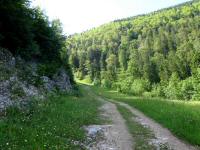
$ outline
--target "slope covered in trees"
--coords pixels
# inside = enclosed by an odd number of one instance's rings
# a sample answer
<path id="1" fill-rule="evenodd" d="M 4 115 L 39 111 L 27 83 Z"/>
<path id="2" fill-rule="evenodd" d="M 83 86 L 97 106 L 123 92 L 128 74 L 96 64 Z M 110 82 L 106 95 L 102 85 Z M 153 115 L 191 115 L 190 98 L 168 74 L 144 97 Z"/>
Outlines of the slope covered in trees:
<path id="1" fill-rule="evenodd" d="M 160 96 L 175 99 L 185 99 L 187 100 L 200 98 L 200 1 L 194 1 L 148 14 L 126 19 L 115 21 L 90 30 L 80 34 L 76 34 L 70 37 L 67 41 L 67 50 L 70 55 L 69 59 L 76 77 L 81 79 L 88 78 L 95 84 L 115 88 L 122 92 L 136 95 L 155 96 Z"/>

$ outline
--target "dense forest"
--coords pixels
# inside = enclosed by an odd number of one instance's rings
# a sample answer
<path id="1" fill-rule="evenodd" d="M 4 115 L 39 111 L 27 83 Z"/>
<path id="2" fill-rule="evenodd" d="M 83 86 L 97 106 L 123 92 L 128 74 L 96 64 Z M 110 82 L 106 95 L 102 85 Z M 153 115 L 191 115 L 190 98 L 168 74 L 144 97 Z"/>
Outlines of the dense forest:
<path id="1" fill-rule="evenodd" d="M 104 87 L 117 89 L 118 91 L 135 95 L 146 96 L 165 97 L 171 99 L 183 99 L 188 100 L 200 98 L 200 1 L 192 1 L 170 8 L 161 10 L 148 14 L 120 20 L 117 20 L 112 22 L 79 34 L 72 35 L 67 41 L 67 51 L 70 56 L 69 60 L 75 74 L 76 78 L 89 80 L 96 85 L 100 85 Z"/>
<path id="2" fill-rule="evenodd" d="M 39 65 L 38 73 L 42 75 L 46 75 L 50 77 L 55 73 L 58 68 L 62 66 L 66 68 L 66 69 L 70 74 L 70 69 L 68 64 L 67 59 L 66 53 L 64 53 L 64 49 L 66 48 L 65 44 L 66 38 L 62 30 L 62 26 L 61 22 L 57 19 L 50 22 L 47 16 L 43 12 L 40 8 L 34 8 L 30 6 L 31 2 L 28 0 L 1 0 L 0 3 L 0 47 L 8 49 L 12 54 L 16 57 L 20 56 L 23 60 L 36 62 L 41 65 Z"/>

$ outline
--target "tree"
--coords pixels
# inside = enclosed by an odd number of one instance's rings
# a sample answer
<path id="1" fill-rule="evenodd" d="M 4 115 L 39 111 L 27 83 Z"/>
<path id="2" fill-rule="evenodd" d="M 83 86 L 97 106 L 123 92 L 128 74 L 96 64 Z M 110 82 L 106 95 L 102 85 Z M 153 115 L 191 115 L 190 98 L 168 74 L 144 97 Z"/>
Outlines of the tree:
<path id="1" fill-rule="evenodd" d="M 200 12 L 200 1 L 195 1 L 167 9 L 161 10 L 153 13 L 126 19 L 118 20 L 99 27 L 87 31 L 80 34 L 75 34 L 68 39 L 71 43 L 69 49 L 77 54 L 78 58 L 83 52 L 88 54 L 85 61 L 81 62 L 80 66 L 86 66 L 87 70 L 87 73 L 83 75 L 85 77 L 89 74 L 92 80 L 104 80 L 105 85 L 111 85 L 118 88 L 122 91 L 126 91 L 135 79 L 149 81 L 152 87 L 155 85 L 163 97 L 163 90 L 169 87 L 168 86 L 173 74 L 176 74 L 180 82 L 185 82 L 185 89 L 190 88 L 190 82 L 186 79 L 194 78 L 200 65 L 200 55 L 199 53 L 200 49 L 199 36 L 200 38 L 199 25 L 200 19 L 198 15 Z M 172 92 L 177 90 L 170 87 Z M 75 73 L 80 70 L 74 69 Z"/>
<path id="2" fill-rule="evenodd" d="M 116 80 L 117 74 L 116 76 L 117 70 L 117 66 L 116 68 L 117 64 L 117 59 L 116 55 L 112 54 L 106 59 L 107 67 L 108 79 L 112 80 L 110 81 Z"/>
<path id="3" fill-rule="evenodd" d="M 128 64 L 128 68 L 127 72 L 131 74 L 130 75 L 134 78 L 138 78 L 142 76 L 141 67 L 142 69 L 142 61 L 139 53 L 137 49 L 133 49 L 131 52 L 130 60 Z"/>
<path id="4" fill-rule="evenodd" d="M 28 0 L 20 0 L 16 1 L 8 0 L 4 0 L 0 1 L 0 19 L 1 17 L 0 24 L 0 31 L 1 35 L 0 46 L 6 48 L 7 48 L 15 55 L 19 54 L 28 56 L 29 50 L 28 52 L 29 45 L 33 45 L 33 38 L 34 36 L 32 32 L 32 20 L 31 16 L 33 12 L 32 11 L 32 10 L 28 8 L 29 3 Z"/>

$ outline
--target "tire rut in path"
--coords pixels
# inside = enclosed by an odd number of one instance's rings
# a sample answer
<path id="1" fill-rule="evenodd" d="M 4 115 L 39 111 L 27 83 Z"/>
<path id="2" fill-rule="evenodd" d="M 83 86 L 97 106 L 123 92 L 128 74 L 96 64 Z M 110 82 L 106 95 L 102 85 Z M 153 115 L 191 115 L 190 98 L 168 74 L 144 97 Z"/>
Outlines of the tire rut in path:
<path id="1" fill-rule="evenodd" d="M 99 97 L 97 97 L 99 100 L 103 102 L 103 106 L 100 108 L 102 112 L 101 116 L 107 120 L 111 121 L 112 122 L 108 124 L 110 125 L 97 125 L 98 128 L 99 126 L 102 130 L 101 133 L 103 137 L 102 139 L 95 141 L 95 144 L 94 144 L 87 149 L 92 150 L 132 150 L 133 148 L 133 139 L 129 132 L 125 124 L 125 121 L 121 115 L 118 111 L 115 104 L 114 104 L 110 102 L 106 101 Z"/>

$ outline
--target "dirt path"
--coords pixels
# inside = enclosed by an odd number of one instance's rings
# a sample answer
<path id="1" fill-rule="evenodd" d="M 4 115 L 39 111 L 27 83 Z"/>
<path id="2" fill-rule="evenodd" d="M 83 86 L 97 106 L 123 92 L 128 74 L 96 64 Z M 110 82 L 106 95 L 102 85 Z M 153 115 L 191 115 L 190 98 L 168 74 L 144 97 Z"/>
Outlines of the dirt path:
<path id="1" fill-rule="evenodd" d="M 96 125 L 88 126 L 87 131 L 88 129 L 88 133 L 91 131 L 95 131 L 96 133 L 101 132 L 103 138 L 101 139 L 96 139 L 96 140 L 93 144 L 88 147 L 89 150 L 130 150 L 134 149 L 134 137 L 132 137 L 128 131 L 126 126 L 125 121 L 121 115 L 118 111 L 116 105 L 118 104 L 124 107 L 130 111 L 135 117 L 133 117 L 138 123 L 152 131 L 152 133 L 155 135 L 155 139 L 150 139 L 153 141 L 148 141 L 156 147 L 157 150 L 163 149 L 158 146 L 161 145 L 167 145 L 167 149 L 176 150 L 198 150 L 200 149 L 185 143 L 179 139 L 174 136 L 169 130 L 163 127 L 150 118 L 144 115 L 143 113 L 136 109 L 122 102 L 118 102 L 111 100 L 106 100 L 92 93 L 89 87 L 86 87 L 87 91 L 92 95 L 90 96 L 96 97 L 105 104 L 101 108 L 102 113 L 101 115 L 105 118 L 109 119 L 112 123 L 108 125 Z"/>
<path id="2" fill-rule="evenodd" d="M 123 106 L 133 113 L 133 114 L 137 116 L 137 121 L 144 126 L 148 127 L 151 131 L 152 130 L 155 135 L 156 139 L 155 143 L 153 144 L 164 144 L 168 145 L 170 149 L 177 150 L 196 150 L 198 149 L 190 145 L 185 143 L 179 139 L 174 136 L 168 129 L 164 128 L 159 124 L 157 123 L 153 120 L 147 117 L 142 113 L 136 109 L 132 107 L 127 104 L 120 102 L 116 102 L 119 104 L 122 106 Z"/>
<path id="3" fill-rule="evenodd" d="M 92 125 L 87 127 L 86 129 L 88 132 L 88 134 L 89 136 L 99 132 L 101 133 L 102 138 L 97 139 L 95 143 L 91 144 L 88 148 L 90 150 L 132 150 L 133 148 L 133 139 L 128 130 L 125 124 L 125 121 L 117 110 L 116 105 L 110 102 L 106 101 L 100 97 L 97 97 L 98 99 L 99 100 L 103 102 L 103 104 L 101 108 L 100 109 L 102 113 L 101 114 L 102 118 L 103 118 L 110 122 L 109 123 L 105 125 Z M 97 96 L 93 95 L 94 96 L 96 97 Z"/>
<path id="4" fill-rule="evenodd" d="M 102 114 L 101 114 L 103 118 L 109 119 L 111 122 L 110 124 L 106 125 L 96 125 L 90 126 L 88 127 L 88 131 L 96 130 L 97 132 L 98 130 L 100 131 L 103 138 L 97 140 L 96 143 L 95 143 L 88 148 L 91 150 L 132 150 L 133 145 L 133 141 L 131 136 L 128 131 L 126 127 L 124 119 L 122 117 L 119 112 L 118 112 L 116 107 L 115 104 L 108 102 L 103 101 L 105 102 L 101 108 Z"/>

